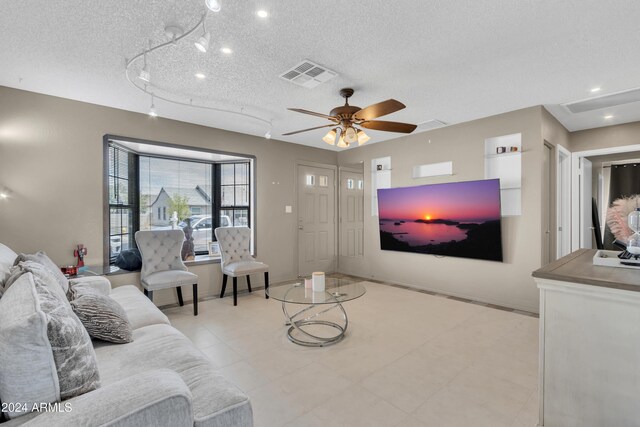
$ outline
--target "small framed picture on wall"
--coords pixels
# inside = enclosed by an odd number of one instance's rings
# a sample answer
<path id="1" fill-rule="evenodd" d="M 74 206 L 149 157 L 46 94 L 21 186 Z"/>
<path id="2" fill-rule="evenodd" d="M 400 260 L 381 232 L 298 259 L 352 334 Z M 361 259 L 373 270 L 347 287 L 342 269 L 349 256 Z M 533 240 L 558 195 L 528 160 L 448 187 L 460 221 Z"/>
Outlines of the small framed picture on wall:
<path id="1" fill-rule="evenodd" d="M 218 242 L 209 242 L 209 256 L 215 257 L 219 257 L 221 256 L 219 244 Z"/>

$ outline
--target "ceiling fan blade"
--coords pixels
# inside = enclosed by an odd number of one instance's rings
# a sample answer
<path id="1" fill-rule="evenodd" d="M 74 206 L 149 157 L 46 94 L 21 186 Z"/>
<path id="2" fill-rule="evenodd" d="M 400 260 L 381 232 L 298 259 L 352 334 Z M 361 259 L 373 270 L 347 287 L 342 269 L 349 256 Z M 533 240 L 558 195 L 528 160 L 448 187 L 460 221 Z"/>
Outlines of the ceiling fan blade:
<path id="1" fill-rule="evenodd" d="M 326 124 L 328 125 L 319 126 L 311 128 L 295 131 L 283 134 L 282 135 L 282 136 L 286 136 L 300 133 L 318 129 L 335 126 L 335 124 Z"/>
<path id="2" fill-rule="evenodd" d="M 383 121 L 376 120 L 372 121 L 366 121 L 359 124 L 364 128 L 382 131 L 402 133 L 410 133 L 414 131 L 417 127 L 417 125 L 398 122 Z"/>
<path id="3" fill-rule="evenodd" d="M 370 120 L 387 115 L 405 108 L 407 107 L 404 104 L 394 99 L 390 99 L 376 104 L 371 105 L 360 110 L 353 115 L 354 118 L 358 120 Z"/>
<path id="4" fill-rule="evenodd" d="M 300 113 L 305 114 L 311 115 L 324 118 L 335 121 L 339 120 L 335 117 L 324 114 L 311 111 L 302 109 L 294 108 L 288 108 L 288 110 Z"/>

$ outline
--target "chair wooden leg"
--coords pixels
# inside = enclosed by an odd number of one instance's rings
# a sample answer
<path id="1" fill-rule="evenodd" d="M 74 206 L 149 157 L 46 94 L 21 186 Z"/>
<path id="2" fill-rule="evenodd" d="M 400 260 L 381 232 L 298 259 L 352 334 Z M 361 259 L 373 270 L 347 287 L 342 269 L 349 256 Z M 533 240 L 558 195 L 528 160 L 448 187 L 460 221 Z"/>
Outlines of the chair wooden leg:
<path id="1" fill-rule="evenodd" d="M 195 284 L 193 284 L 193 296 L 194 312 L 194 316 L 197 316 L 198 314 L 198 300 L 197 287 L 197 283 Z"/>
<path id="2" fill-rule="evenodd" d="M 268 291 L 269 285 L 269 273 L 267 272 L 264 273 L 265 283 L 265 298 L 268 299 L 269 299 Z"/>
<path id="3" fill-rule="evenodd" d="M 148 296 L 148 292 L 146 288 L 143 288 L 143 292 L 145 296 Z"/>
<path id="4" fill-rule="evenodd" d="M 176 287 L 177 294 L 179 305 L 179 306 L 183 306 L 184 305 L 181 288 L 179 285 L 178 287 Z"/>
<path id="5" fill-rule="evenodd" d="M 250 276 L 248 275 L 247 274 L 246 279 L 249 293 L 250 292 L 252 292 L 251 284 L 250 280 Z"/>
<path id="6" fill-rule="evenodd" d="M 234 276 L 232 280 L 233 280 L 233 298 L 234 302 L 233 305 L 236 306 L 237 306 L 237 277 Z"/>
<path id="7" fill-rule="evenodd" d="M 223 280 L 221 292 L 220 297 L 221 298 L 225 297 L 224 296 L 225 291 L 226 287 L 227 281 L 228 276 L 225 274 L 223 274 Z"/>

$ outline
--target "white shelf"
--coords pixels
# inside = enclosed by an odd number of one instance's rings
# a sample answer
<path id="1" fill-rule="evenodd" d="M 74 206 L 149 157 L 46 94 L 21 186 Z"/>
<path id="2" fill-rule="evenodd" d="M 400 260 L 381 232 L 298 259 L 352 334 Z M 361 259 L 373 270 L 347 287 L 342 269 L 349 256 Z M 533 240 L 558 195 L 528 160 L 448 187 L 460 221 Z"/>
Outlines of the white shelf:
<path id="1" fill-rule="evenodd" d="M 485 163 L 485 179 L 500 179 L 501 201 L 501 216 L 516 216 L 521 215 L 521 182 L 522 178 L 521 173 L 522 153 L 521 134 L 516 134 L 500 136 L 486 139 L 484 155 Z M 512 147 L 516 147 L 518 151 L 508 151 L 504 153 L 496 153 L 497 147 L 505 147 L 507 151 Z"/>
<path id="2" fill-rule="evenodd" d="M 507 157 L 519 155 L 523 153 L 523 151 L 519 151 L 515 152 L 508 152 L 497 154 L 491 154 L 485 155 L 485 159 L 498 158 L 503 157 Z"/>

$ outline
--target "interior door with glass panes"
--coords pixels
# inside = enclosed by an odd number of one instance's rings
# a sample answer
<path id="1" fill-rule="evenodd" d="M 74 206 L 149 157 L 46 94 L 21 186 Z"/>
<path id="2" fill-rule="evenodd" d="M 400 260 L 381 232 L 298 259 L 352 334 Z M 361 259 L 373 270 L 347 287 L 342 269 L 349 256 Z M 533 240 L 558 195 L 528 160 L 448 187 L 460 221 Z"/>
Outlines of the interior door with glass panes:
<path id="1" fill-rule="evenodd" d="M 336 245 L 335 196 L 335 169 L 303 165 L 298 165 L 298 191 L 297 200 L 298 222 L 298 271 L 300 276 L 307 276 L 316 271 L 331 272 L 335 271 Z"/>
<path id="2" fill-rule="evenodd" d="M 340 170 L 340 189 L 339 193 L 340 201 L 339 205 L 340 213 L 339 223 L 340 229 L 340 244 L 339 252 L 341 257 L 348 257 L 350 258 L 363 257 L 364 247 L 364 216 L 363 212 L 364 206 L 364 188 L 363 173 L 342 169 Z"/>

